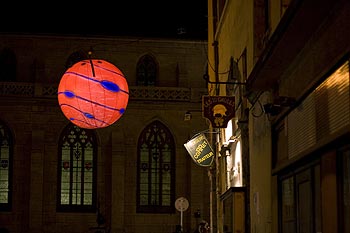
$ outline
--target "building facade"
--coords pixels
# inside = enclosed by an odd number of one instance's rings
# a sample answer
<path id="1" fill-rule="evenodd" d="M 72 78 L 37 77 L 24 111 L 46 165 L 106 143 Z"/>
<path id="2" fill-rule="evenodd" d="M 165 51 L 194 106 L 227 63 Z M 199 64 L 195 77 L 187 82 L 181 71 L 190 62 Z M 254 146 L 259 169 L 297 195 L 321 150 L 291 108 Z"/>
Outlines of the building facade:
<path id="1" fill-rule="evenodd" d="M 207 41 L 112 37 L 86 37 L 55 35 L 30 35 L 2 34 L 0 38 L 0 153 L 1 157 L 0 180 L 0 228 L 13 232 L 62 232 L 165 233 L 174 232 L 182 226 L 184 232 L 193 232 L 202 219 L 209 220 L 210 184 L 207 171 L 194 163 L 183 146 L 193 135 L 208 128 L 207 122 L 201 115 L 201 97 L 207 93 L 206 83 L 203 77 L 207 62 Z M 70 122 L 61 111 L 57 97 L 57 89 L 62 76 L 68 68 L 79 61 L 92 58 L 105 60 L 115 65 L 123 72 L 128 84 L 129 101 L 125 112 L 118 121 L 107 127 L 96 129 L 79 128 Z M 179 197 L 187 199 L 190 206 L 181 212 L 174 204 Z"/>
<path id="2" fill-rule="evenodd" d="M 216 197 L 217 211 L 214 217 L 215 232 L 265 232 L 286 233 L 309 232 L 350 232 L 349 222 L 349 168 L 350 144 L 349 71 L 350 31 L 348 27 L 350 5 L 348 1 L 329 1 L 291 0 L 222 1 L 208 0 L 208 50 L 210 67 L 208 64 L 208 91 L 211 96 L 234 96 L 236 104 L 235 108 L 236 114 L 226 128 L 218 128 L 218 138 L 215 143 L 217 148 L 216 179 Z"/>

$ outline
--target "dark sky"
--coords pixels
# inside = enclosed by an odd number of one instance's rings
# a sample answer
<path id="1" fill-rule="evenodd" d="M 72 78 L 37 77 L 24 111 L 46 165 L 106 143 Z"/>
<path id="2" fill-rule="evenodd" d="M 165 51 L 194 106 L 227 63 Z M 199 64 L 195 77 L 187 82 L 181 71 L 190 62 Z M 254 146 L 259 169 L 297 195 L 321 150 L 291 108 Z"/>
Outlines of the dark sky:
<path id="1" fill-rule="evenodd" d="M 1 16 L 2 24 L 1 32 L 21 32 L 28 33 L 32 32 L 41 33 L 63 33 L 85 35 L 124 35 L 154 37 L 179 38 L 185 38 L 207 40 L 207 1 L 203 0 L 195 0 L 153 1 L 149 0 L 137 1 L 126 0 L 122 1 L 102 0 L 94 2 L 93 1 L 79 2 L 72 1 L 68 4 L 63 2 L 53 1 L 49 1 L 41 5 L 38 3 L 28 3 L 19 7 L 14 4 L 6 9 Z"/>

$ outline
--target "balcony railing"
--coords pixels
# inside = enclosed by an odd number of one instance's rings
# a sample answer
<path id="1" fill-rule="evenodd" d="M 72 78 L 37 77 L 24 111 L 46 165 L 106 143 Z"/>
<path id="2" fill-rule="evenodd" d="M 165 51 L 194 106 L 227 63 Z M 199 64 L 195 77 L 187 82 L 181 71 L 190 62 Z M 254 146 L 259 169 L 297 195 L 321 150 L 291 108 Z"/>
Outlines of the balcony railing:
<path id="1" fill-rule="evenodd" d="M 154 87 L 130 86 L 129 89 L 129 96 L 131 100 L 140 100 L 145 101 L 149 100 L 154 101 L 162 101 L 185 102 L 201 102 L 202 96 L 207 94 L 207 89 L 203 88 L 194 88 L 172 87 Z M 57 98 L 57 85 L 51 85 L 39 83 L 30 83 L 8 82 L 0 82 L 0 96 L 13 97 L 20 97 L 43 98 L 50 99 Z"/>

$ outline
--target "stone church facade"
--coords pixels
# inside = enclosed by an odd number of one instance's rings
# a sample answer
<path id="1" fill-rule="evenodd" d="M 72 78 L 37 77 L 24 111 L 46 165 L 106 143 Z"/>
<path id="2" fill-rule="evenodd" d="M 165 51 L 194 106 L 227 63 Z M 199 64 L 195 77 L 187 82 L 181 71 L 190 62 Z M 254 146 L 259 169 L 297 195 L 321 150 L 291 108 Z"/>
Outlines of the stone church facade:
<path id="1" fill-rule="evenodd" d="M 207 64 L 207 43 L 202 41 L 113 37 L 85 37 L 54 35 L 25 35 L 3 34 L 0 39 L 0 152 L 1 157 L 0 180 L 0 227 L 14 233 L 59 232 L 75 233 L 92 232 L 135 233 L 166 233 L 175 232 L 181 220 L 184 232 L 193 232 L 200 220 L 209 218 L 210 187 L 207 169 L 195 164 L 184 147 L 184 143 L 197 133 L 208 128 L 208 124 L 201 114 L 201 97 L 207 93 L 206 82 L 203 78 Z M 60 79 L 69 66 L 80 60 L 90 58 L 103 59 L 117 66 L 124 74 L 129 86 L 129 101 L 125 112 L 119 120 L 110 126 L 94 130 L 77 128 L 63 115 L 57 100 L 57 90 Z M 181 213 L 175 208 L 174 201 L 182 196 L 189 201 L 189 208 Z M 143 155 L 156 149 L 156 153 L 144 160 Z M 65 158 L 66 151 L 73 151 L 70 157 Z M 147 140 L 151 141 L 155 146 L 146 145 Z"/>

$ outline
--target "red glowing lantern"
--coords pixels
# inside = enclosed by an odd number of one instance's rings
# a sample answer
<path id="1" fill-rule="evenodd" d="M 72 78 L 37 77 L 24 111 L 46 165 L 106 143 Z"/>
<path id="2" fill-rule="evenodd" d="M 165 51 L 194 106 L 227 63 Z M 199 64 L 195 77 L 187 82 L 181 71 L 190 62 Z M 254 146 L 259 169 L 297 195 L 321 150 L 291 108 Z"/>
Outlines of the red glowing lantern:
<path id="1" fill-rule="evenodd" d="M 94 59 L 80 61 L 76 63 L 67 70 L 62 77 L 58 87 L 58 101 L 61 109 L 64 114 L 71 122 L 80 127 L 88 129 L 103 128 L 111 125 L 117 121 L 124 113 L 128 103 L 129 95 L 128 84 L 122 72 L 115 66 L 107 61 Z"/>

